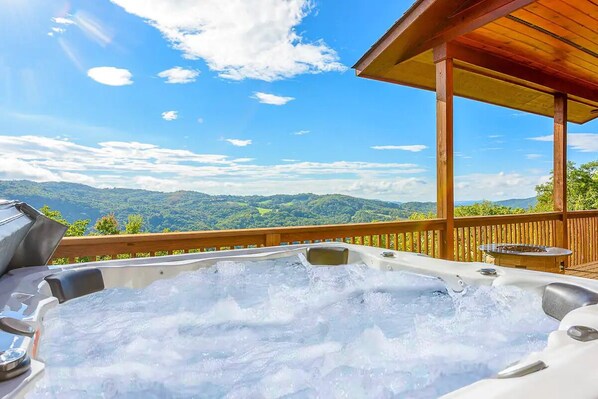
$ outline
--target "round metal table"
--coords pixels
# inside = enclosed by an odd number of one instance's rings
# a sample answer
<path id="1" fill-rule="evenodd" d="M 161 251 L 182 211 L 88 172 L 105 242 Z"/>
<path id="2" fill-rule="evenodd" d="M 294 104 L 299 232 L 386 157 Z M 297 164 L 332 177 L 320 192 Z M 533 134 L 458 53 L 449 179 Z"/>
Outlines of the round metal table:
<path id="1" fill-rule="evenodd" d="M 524 244 L 497 243 L 480 245 L 478 249 L 484 252 L 484 261 L 491 264 L 540 271 L 556 273 L 563 273 L 567 257 L 571 255 L 573 251 L 563 248 Z"/>

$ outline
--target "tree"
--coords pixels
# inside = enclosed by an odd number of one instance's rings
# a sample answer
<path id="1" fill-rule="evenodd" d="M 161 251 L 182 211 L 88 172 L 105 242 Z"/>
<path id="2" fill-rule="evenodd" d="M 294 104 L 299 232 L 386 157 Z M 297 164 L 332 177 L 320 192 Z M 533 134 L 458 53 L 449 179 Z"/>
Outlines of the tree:
<path id="1" fill-rule="evenodd" d="M 110 213 L 110 214 L 103 216 L 95 222 L 94 229 L 101 235 L 113 235 L 120 234 L 119 225 L 114 213 Z"/>
<path id="2" fill-rule="evenodd" d="M 577 168 L 573 162 L 568 162 L 567 169 L 567 210 L 574 210 L 598 209 L 598 161 L 593 161 L 583 164 Z M 546 183 L 536 186 L 536 189 L 538 202 L 535 210 L 541 212 L 553 210 L 553 186 L 554 188 L 553 172 L 551 172 L 550 180 Z"/>
<path id="3" fill-rule="evenodd" d="M 143 217 L 141 215 L 137 214 L 132 214 L 134 215 L 129 215 L 127 221 L 125 225 L 125 233 L 130 234 L 139 234 L 141 231 L 143 227 L 144 223 Z"/>
<path id="4" fill-rule="evenodd" d="M 60 223 L 68 227 L 65 236 L 82 236 L 86 233 L 90 220 L 88 219 L 75 220 L 73 223 L 69 223 L 62 215 L 60 211 L 52 210 L 49 206 L 45 205 L 39 211 L 47 217 Z"/>
<path id="5" fill-rule="evenodd" d="M 409 220 L 421 220 L 432 219 L 437 218 L 437 217 L 436 213 L 432 212 L 412 212 L 409 216 Z"/>
<path id="6" fill-rule="evenodd" d="M 88 229 L 89 223 L 90 225 L 90 219 L 86 219 L 84 220 L 77 220 L 73 222 L 73 223 L 69 225 L 66 234 L 66 236 L 84 236 L 86 233 Z"/>
<path id="7" fill-rule="evenodd" d="M 525 213 L 525 210 L 521 208 L 514 208 L 506 206 L 495 204 L 489 201 L 481 201 L 483 202 L 467 205 L 459 206 L 455 208 L 455 217 L 476 216 L 504 215 L 511 214 L 518 214 Z"/>
<path id="8" fill-rule="evenodd" d="M 455 217 L 478 216 L 502 215 L 513 214 L 519 214 L 527 212 L 521 208 L 516 208 L 495 204 L 490 201 L 482 201 L 482 202 L 469 205 L 464 205 L 455 207 Z M 436 218 L 436 214 L 432 212 L 422 213 L 424 212 L 414 212 L 409 217 L 410 220 L 422 220 Z"/>

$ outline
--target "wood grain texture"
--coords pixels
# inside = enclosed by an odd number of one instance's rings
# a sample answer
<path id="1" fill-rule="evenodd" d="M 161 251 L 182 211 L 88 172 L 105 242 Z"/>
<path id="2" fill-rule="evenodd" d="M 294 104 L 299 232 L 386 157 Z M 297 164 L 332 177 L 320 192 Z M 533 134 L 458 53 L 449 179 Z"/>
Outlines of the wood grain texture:
<path id="1" fill-rule="evenodd" d="M 190 253 L 224 249 L 260 247 L 265 245 L 334 241 L 391 248 L 404 251 L 417 251 L 437 258 L 441 257 L 440 245 L 442 232 L 445 228 L 445 222 L 440 219 L 418 221 L 407 221 L 327 226 L 311 226 L 240 230 L 105 236 L 73 237 L 63 238 L 53 258 L 73 262 L 80 260 L 95 261 L 107 256 L 113 258 L 155 256 L 185 252 Z M 482 260 L 482 254 L 477 248 L 482 244 L 507 242 L 554 246 L 556 242 L 557 223 L 563 219 L 559 211 L 550 213 L 465 217 L 455 219 L 453 253 L 455 260 L 464 261 Z M 567 221 L 570 249 L 574 252 L 569 262 L 572 270 L 585 263 L 598 262 L 598 210 L 569 212 Z M 390 245 L 385 241 L 388 234 Z"/>
<path id="2" fill-rule="evenodd" d="M 456 2 L 450 0 L 418 1 L 395 26 L 368 53 L 358 70 L 358 76 L 433 90 L 435 79 L 434 59 L 425 55 L 431 50 L 448 42 L 456 42 L 478 50 L 479 56 L 467 58 L 470 67 L 456 62 L 454 94 L 463 97 L 546 116 L 553 116 L 553 94 L 558 92 L 570 94 L 568 120 L 577 123 L 584 123 L 598 117 L 598 51 L 598 2 L 591 0 L 539 0 L 535 1 L 483 0 Z"/>
<path id="3" fill-rule="evenodd" d="M 446 228 L 441 234 L 440 252 L 442 258 L 451 260 L 454 256 L 453 252 L 454 242 L 454 174 L 453 115 L 454 111 L 453 92 L 453 61 L 448 52 L 448 48 L 445 43 L 434 50 L 436 62 L 436 141 L 437 153 L 436 157 L 437 165 L 437 217 L 446 221 Z"/>
<path id="4" fill-rule="evenodd" d="M 562 216 L 561 220 L 557 222 L 557 247 L 568 248 L 568 242 L 567 201 L 567 98 L 566 94 L 557 93 L 554 98 L 555 104 L 554 125 L 553 186 L 553 194 L 554 210 L 560 212 Z"/>

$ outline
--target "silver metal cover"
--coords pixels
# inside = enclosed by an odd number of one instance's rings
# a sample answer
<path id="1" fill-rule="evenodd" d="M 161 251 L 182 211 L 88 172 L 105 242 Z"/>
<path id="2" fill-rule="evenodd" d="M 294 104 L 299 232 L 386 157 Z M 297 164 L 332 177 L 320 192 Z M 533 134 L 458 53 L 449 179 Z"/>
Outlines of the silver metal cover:
<path id="1" fill-rule="evenodd" d="M 15 206 L 24 214 L 35 221 L 25 237 L 17 248 L 9 264 L 8 269 L 14 269 L 29 266 L 38 266 L 47 264 L 67 230 L 67 226 L 50 219 L 25 203 L 19 203 Z"/>
<path id="2" fill-rule="evenodd" d="M 34 223 L 34 220 L 23 213 L 17 207 L 17 202 L 13 201 L 4 201 L 0 203 L 0 275 L 5 273 L 14 254 Z"/>

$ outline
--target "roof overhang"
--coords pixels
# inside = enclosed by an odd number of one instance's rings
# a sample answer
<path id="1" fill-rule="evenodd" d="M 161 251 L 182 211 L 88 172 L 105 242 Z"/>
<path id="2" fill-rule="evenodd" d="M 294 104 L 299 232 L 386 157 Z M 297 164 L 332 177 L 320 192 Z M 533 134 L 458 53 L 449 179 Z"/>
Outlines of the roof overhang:
<path id="1" fill-rule="evenodd" d="M 435 56 L 433 50 L 443 48 L 454 61 L 454 91 L 455 95 L 550 117 L 554 116 L 554 93 L 568 94 L 568 121 L 583 123 L 598 117 L 598 3 L 587 0 L 418 0 L 354 66 L 358 76 L 426 89 L 435 90 Z"/>

